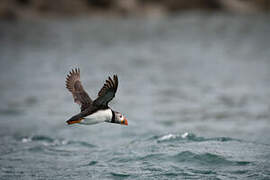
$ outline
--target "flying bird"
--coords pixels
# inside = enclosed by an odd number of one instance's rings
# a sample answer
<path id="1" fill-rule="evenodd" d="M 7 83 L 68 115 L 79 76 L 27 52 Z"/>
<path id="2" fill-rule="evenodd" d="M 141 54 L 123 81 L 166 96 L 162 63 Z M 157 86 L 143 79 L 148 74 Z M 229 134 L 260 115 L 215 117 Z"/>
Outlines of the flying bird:
<path id="1" fill-rule="evenodd" d="M 93 101 L 84 89 L 82 84 L 80 80 L 80 68 L 75 68 L 77 69 L 72 69 L 66 78 L 66 87 L 72 94 L 75 103 L 79 104 L 81 108 L 81 112 L 75 115 L 65 122 L 70 125 L 73 124 L 79 124 L 90 125 L 100 123 L 102 122 L 115 123 L 123 125 L 128 125 L 127 119 L 120 113 L 111 109 L 108 104 L 115 96 L 118 86 L 118 79 L 117 75 L 114 75 L 113 78 L 109 77 L 108 78 L 98 94 L 98 97 Z"/>

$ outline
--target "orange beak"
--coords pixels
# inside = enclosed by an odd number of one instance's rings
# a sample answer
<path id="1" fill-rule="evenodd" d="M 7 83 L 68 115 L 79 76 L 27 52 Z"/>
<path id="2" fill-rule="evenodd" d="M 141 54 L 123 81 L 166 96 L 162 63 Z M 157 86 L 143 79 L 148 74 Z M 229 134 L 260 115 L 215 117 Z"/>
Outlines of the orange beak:
<path id="1" fill-rule="evenodd" d="M 128 122 L 126 118 L 124 116 L 124 121 L 121 123 L 124 125 L 128 125 Z"/>
<path id="2" fill-rule="evenodd" d="M 66 121 L 68 125 L 75 124 L 75 123 L 79 123 L 84 119 L 83 118 L 76 120 L 74 120 L 70 121 L 72 120 Z"/>

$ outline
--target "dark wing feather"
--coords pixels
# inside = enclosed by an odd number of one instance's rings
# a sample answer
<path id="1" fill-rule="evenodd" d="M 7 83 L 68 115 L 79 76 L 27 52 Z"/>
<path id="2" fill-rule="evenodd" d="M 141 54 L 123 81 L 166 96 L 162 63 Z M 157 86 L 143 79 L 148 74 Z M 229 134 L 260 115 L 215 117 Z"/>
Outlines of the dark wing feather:
<path id="1" fill-rule="evenodd" d="M 90 106 L 91 106 L 92 102 L 91 98 L 89 97 L 87 93 L 84 89 L 81 83 L 80 78 L 80 70 L 79 68 L 77 69 L 72 69 L 66 79 L 66 88 L 72 93 L 74 100 L 74 102 L 80 105 L 81 107 L 81 112 Z"/>
<path id="2" fill-rule="evenodd" d="M 115 97 L 115 94 L 117 90 L 118 86 L 118 78 L 116 74 L 115 76 L 114 74 L 113 79 L 110 77 L 108 78 L 103 86 L 99 92 L 98 95 L 97 99 L 94 101 L 94 105 L 99 106 L 107 107 L 109 102 Z"/>

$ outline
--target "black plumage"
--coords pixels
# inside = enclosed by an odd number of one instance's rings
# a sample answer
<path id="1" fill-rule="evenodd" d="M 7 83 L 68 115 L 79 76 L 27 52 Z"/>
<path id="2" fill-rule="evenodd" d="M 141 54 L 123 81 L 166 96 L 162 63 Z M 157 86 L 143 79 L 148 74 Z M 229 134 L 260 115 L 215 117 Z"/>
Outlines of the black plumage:
<path id="1" fill-rule="evenodd" d="M 81 107 L 81 112 L 78 114 L 69 119 L 67 122 L 76 121 L 82 118 L 92 114 L 99 110 L 103 109 L 107 109 L 109 108 L 108 104 L 115 96 L 118 86 L 118 79 L 117 75 L 114 75 L 113 78 L 109 77 L 108 78 L 98 94 L 98 96 L 93 102 L 92 100 L 84 89 L 82 84 L 80 80 L 80 69 L 78 68 L 76 69 L 72 69 L 68 75 L 67 74 L 66 83 L 66 88 L 71 92 L 73 96 L 74 102 L 80 105 Z"/>

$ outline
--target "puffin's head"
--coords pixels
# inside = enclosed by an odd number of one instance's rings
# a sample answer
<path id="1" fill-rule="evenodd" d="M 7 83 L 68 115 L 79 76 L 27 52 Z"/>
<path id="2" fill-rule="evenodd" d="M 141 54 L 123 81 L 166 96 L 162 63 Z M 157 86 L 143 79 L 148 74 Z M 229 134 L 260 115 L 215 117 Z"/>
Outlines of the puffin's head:
<path id="1" fill-rule="evenodd" d="M 114 119 L 115 117 L 114 122 L 115 123 L 117 123 L 123 125 L 128 125 L 128 121 L 127 120 L 122 114 L 118 112 L 114 112 L 115 116 Z"/>

